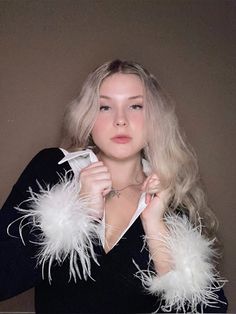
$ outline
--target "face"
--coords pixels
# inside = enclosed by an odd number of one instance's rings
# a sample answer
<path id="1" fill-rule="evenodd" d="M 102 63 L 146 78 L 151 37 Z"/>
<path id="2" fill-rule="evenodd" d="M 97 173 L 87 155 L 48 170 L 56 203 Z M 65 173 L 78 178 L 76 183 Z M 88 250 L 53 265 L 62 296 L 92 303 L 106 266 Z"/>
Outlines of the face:
<path id="1" fill-rule="evenodd" d="M 102 82 L 99 93 L 100 101 L 100 108 L 92 132 L 93 141 L 99 148 L 102 154 L 114 158 L 123 159 L 135 157 L 139 156 L 146 143 L 145 113 L 144 96 L 144 90 L 143 85 L 138 76 L 131 74 L 123 74 L 117 73 L 108 77 Z"/>

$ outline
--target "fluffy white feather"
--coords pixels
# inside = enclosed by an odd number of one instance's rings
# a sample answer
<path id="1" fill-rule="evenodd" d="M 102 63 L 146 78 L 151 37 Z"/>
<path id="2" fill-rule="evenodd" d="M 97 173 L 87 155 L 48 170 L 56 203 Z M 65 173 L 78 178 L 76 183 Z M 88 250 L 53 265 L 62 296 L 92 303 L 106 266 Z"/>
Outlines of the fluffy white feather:
<path id="1" fill-rule="evenodd" d="M 168 236 L 161 237 L 164 246 L 169 250 L 172 260 L 173 269 L 169 272 L 161 276 L 150 270 L 142 270 L 136 265 L 139 270 L 136 275 L 141 279 L 144 286 L 150 293 L 160 296 L 164 300 L 164 304 L 161 309 L 168 312 L 173 311 L 182 311 L 187 307 L 192 313 L 197 312 L 197 305 L 199 304 L 214 307 L 218 298 L 215 292 L 224 285 L 225 281 L 219 277 L 219 273 L 216 270 L 213 262 L 216 252 L 213 247 L 213 242 L 205 238 L 201 233 L 201 227 L 193 227 L 187 218 L 176 215 L 169 215 L 165 218 L 165 222 L 168 229 Z"/>
<path id="2" fill-rule="evenodd" d="M 44 188 L 38 183 L 40 192 L 36 193 L 29 187 L 30 197 L 16 209 L 25 214 L 20 218 L 19 231 L 23 242 L 22 230 L 27 224 L 32 224 L 32 228 L 36 228 L 40 230 L 40 235 L 37 243 L 39 246 L 38 263 L 42 265 L 43 271 L 47 261 L 48 267 L 48 277 L 51 282 L 51 266 L 54 261 L 61 263 L 69 256 L 70 266 L 69 272 L 76 282 L 76 275 L 85 279 L 91 275 L 91 258 L 98 264 L 95 252 L 94 251 L 93 244 L 100 239 L 101 233 L 101 224 L 100 220 L 96 218 L 96 211 L 89 206 L 89 201 L 87 197 L 79 197 L 79 183 L 67 175 L 61 178 L 60 182 L 52 187 L 48 186 Z M 27 209 L 22 207 L 26 201 L 28 204 Z M 82 265 L 82 272 L 81 269 L 78 264 Z"/>

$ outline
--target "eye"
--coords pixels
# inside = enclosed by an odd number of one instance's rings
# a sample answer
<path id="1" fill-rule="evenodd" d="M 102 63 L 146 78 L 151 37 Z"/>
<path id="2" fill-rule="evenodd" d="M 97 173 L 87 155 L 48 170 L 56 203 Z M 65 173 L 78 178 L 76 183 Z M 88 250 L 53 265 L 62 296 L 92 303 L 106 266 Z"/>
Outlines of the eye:
<path id="1" fill-rule="evenodd" d="M 100 111 L 107 111 L 111 109 L 111 107 L 107 105 L 101 105 L 100 107 Z"/>
<path id="2" fill-rule="evenodd" d="M 134 104 L 129 107 L 133 110 L 139 110 L 143 109 L 143 105 L 141 104 Z"/>

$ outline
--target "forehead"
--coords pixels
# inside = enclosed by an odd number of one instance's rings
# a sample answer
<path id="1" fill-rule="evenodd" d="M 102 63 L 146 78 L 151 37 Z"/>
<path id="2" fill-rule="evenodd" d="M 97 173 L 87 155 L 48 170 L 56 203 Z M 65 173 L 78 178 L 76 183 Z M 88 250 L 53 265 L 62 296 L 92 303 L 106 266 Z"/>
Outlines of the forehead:
<path id="1" fill-rule="evenodd" d="M 127 74 L 117 73 L 112 75 L 111 75 L 104 79 L 100 87 L 100 95 L 107 95 L 105 96 L 114 95 L 131 95 L 132 93 L 132 96 L 139 95 L 143 95 L 144 91 L 143 84 L 139 77 L 137 75 L 133 74 Z"/>

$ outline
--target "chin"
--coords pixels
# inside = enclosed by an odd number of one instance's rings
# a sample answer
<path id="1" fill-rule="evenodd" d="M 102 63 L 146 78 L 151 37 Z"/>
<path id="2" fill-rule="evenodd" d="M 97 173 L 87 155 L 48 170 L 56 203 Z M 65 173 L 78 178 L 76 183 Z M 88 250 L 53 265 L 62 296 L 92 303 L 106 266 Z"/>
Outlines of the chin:
<path id="1" fill-rule="evenodd" d="M 129 159 L 135 156 L 139 156 L 141 154 L 141 150 L 130 150 L 126 148 L 122 149 L 115 149 L 111 151 L 103 151 L 103 154 L 108 157 L 113 158 L 111 159 L 124 160 Z"/>

